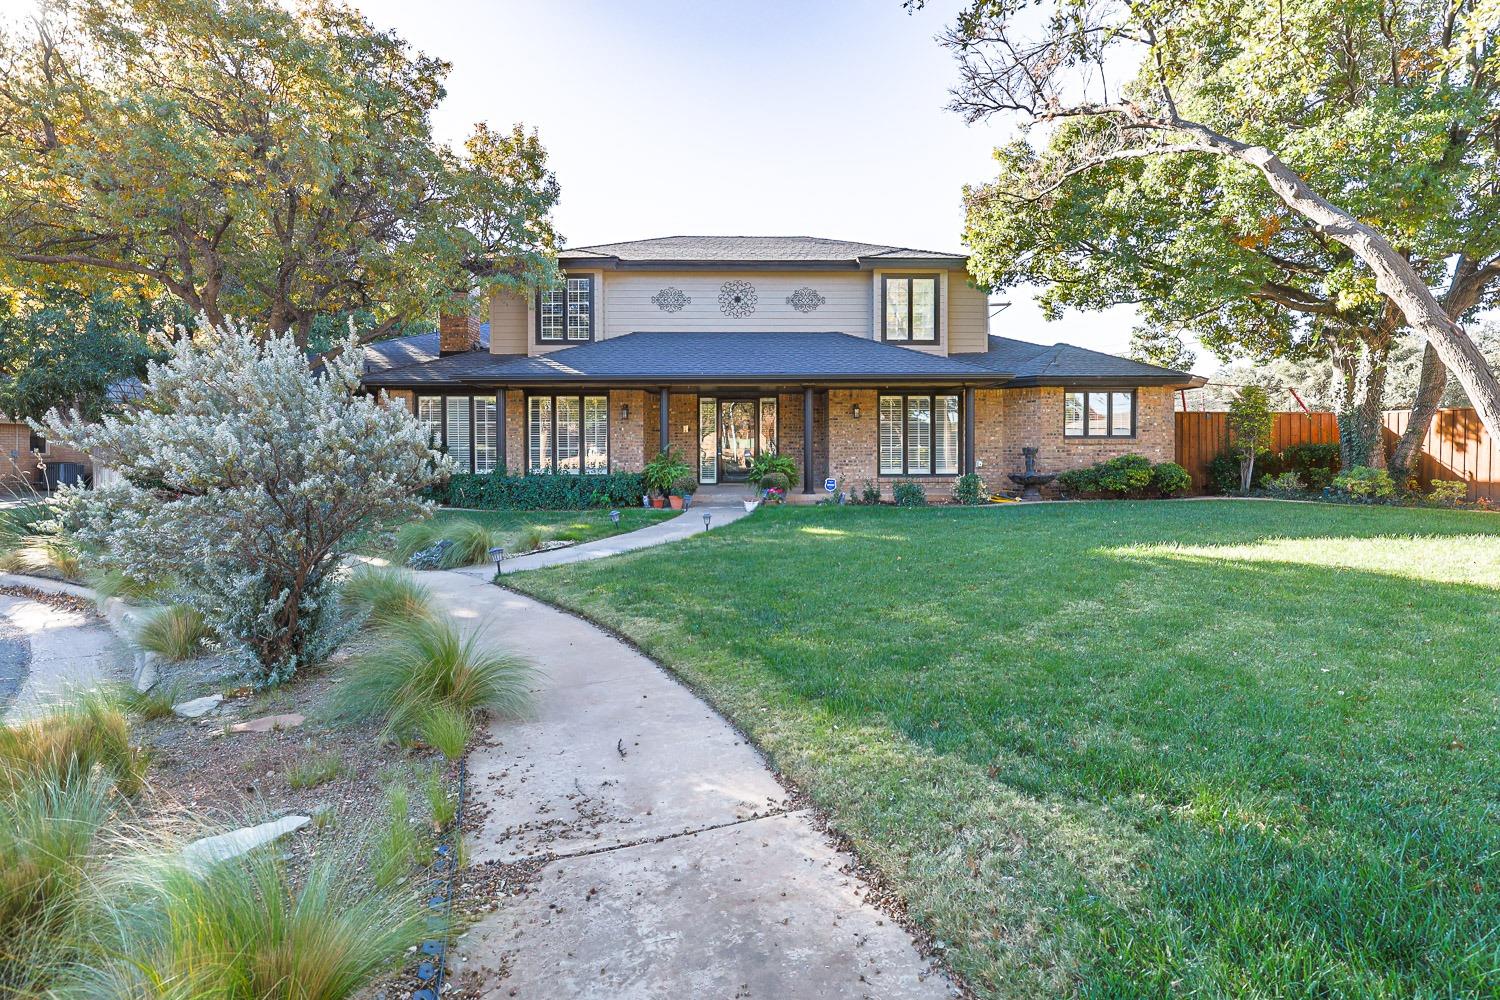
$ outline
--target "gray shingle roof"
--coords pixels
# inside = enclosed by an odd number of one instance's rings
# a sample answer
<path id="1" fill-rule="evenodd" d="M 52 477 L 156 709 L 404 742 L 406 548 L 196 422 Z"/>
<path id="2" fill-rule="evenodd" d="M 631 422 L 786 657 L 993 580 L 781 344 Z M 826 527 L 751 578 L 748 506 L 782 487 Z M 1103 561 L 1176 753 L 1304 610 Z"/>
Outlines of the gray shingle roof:
<path id="1" fill-rule="evenodd" d="M 564 263 L 571 259 L 615 258 L 622 262 L 674 262 L 689 263 L 774 262 L 857 265 L 862 261 L 930 259 L 936 262 L 963 262 L 967 257 L 959 254 L 805 236 L 672 236 L 569 248 L 558 255 Z"/>
<path id="2" fill-rule="evenodd" d="M 1019 387 L 1047 385 L 1051 386 L 1093 381 L 1113 381 L 1134 384 L 1190 384 L 1195 378 L 1189 374 L 1063 343 L 1044 345 L 991 335 L 987 353 L 959 354 L 953 356 L 990 370 L 1010 373 L 1013 377 L 1006 385 Z"/>
<path id="3" fill-rule="evenodd" d="M 439 357 L 439 332 L 434 331 L 425 333 L 393 338 L 365 345 L 365 372 L 374 372 L 417 363 L 430 362 Z M 479 342 L 482 350 L 487 352 L 489 345 L 489 323 L 481 323 Z"/>

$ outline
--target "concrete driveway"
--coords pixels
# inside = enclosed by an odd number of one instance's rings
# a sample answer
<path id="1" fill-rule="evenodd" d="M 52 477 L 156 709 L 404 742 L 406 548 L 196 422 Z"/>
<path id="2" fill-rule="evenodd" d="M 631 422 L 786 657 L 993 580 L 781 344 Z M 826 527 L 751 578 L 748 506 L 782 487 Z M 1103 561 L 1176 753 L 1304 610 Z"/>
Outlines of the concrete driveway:
<path id="1" fill-rule="evenodd" d="M 423 574 L 445 609 L 505 649 L 529 657 L 543 672 L 533 719 L 491 725 L 491 746 L 474 749 L 469 760 L 471 797 L 489 813 L 468 846 L 471 865 L 493 860 L 544 859 L 541 875 L 529 895 L 499 899 L 499 908 L 461 938 L 450 976 L 477 975 L 485 997 L 646 999 L 663 997 L 764 998 L 940 998 L 954 995 L 949 981 L 923 961 L 906 931 L 864 899 L 865 885 L 845 871 L 853 860 L 833 847 L 805 813 L 794 809 L 758 752 L 715 712 L 641 654 L 582 620 L 462 573 Z"/>

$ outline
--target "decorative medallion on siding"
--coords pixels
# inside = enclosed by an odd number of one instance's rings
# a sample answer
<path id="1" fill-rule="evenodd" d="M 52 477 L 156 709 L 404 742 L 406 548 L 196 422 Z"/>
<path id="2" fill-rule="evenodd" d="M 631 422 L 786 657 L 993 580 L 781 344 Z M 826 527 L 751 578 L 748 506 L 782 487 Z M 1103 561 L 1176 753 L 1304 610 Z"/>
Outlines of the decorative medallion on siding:
<path id="1" fill-rule="evenodd" d="M 718 298 L 721 313 L 732 318 L 742 318 L 754 313 L 757 302 L 757 293 L 753 285 L 747 280 L 734 279 L 723 283 Z"/>
<path id="2" fill-rule="evenodd" d="M 811 287 L 805 286 L 799 288 L 786 298 L 786 303 L 799 313 L 810 313 L 826 303 L 826 298 Z"/>
<path id="3" fill-rule="evenodd" d="M 651 297 L 651 302 L 657 306 L 659 310 L 669 313 L 676 313 L 692 302 L 691 296 L 686 295 L 681 289 L 671 286 L 662 289 Z"/>

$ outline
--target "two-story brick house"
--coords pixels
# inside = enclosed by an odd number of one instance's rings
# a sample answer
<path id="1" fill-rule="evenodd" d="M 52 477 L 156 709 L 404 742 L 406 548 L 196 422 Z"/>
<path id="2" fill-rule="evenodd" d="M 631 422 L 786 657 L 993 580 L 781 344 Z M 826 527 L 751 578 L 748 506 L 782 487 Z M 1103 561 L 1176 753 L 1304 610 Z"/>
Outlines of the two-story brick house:
<path id="1" fill-rule="evenodd" d="M 670 237 L 571 249 L 559 255 L 566 285 L 529 295 L 499 292 L 487 301 L 487 316 L 444 316 L 439 334 L 374 345 L 367 356 L 366 386 L 384 391 L 430 425 L 462 469 L 596 474 L 639 469 L 666 443 L 683 451 L 705 485 L 741 481 L 756 453 L 770 449 L 795 457 L 802 468 L 802 491 L 813 492 L 829 477 L 853 492 L 868 479 L 889 495 L 892 482 L 912 477 L 940 494 L 963 472 L 977 471 L 996 487 L 1022 466 L 1021 448 L 1036 445 L 1042 470 L 1057 471 L 1129 452 L 1169 461 L 1174 453 L 1173 389 L 1202 384 L 1194 376 L 1064 344 L 1042 345 L 991 335 L 987 295 L 970 281 L 961 255 L 806 237 Z"/>

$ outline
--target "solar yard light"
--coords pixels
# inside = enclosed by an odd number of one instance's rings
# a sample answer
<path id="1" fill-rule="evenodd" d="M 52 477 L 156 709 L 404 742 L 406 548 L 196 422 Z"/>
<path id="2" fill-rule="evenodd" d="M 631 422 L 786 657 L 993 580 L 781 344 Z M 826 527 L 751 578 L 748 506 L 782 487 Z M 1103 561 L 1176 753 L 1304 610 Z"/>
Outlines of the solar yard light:
<path id="1" fill-rule="evenodd" d="M 709 530 L 711 519 L 711 512 L 705 510 L 703 513 L 703 520 L 705 531 Z"/>
<path id="2" fill-rule="evenodd" d="M 620 511 L 616 509 L 609 510 L 609 517 L 613 525 L 618 526 L 620 521 L 621 516 Z"/>
<path id="3" fill-rule="evenodd" d="M 497 575 L 500 571 L 501 564 L 505 557 L 505 548 L 497 546 L 489 548 L 488 553 L 496 565 Z"/>

